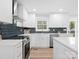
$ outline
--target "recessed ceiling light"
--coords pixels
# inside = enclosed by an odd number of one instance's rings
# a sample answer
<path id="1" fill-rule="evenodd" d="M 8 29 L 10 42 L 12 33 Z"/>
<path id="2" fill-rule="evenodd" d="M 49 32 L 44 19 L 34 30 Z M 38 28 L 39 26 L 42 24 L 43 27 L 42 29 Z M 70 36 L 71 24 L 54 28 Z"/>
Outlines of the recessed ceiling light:
<path id="1" fill-rule="evenodd" d="M 33 9 L 33 11 L 36 11 L 36 9 Z"/>
<path id="2" fill-rule="evenodd" d="M 62 10 L 64 9 L 59 9 L 60 12 L 64 11 Z"/>

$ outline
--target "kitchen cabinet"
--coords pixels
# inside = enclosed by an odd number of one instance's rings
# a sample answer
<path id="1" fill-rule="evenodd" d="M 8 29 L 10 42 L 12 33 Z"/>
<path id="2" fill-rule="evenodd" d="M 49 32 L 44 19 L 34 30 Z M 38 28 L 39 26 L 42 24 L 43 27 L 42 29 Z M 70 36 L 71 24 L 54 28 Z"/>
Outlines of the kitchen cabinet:
<path id="1" fill-rule="evenodd" d="M 21 1 L 19 0 L 13 0 L 12 10 L 13 14 L 13 16 L 17 16 L 22 19 L 23 19 L 23 5 Z"/>
<path id="2" fill-rule="evenodd" d="M 23 27 L 23 7 L 22 2 L 18 1 L 20 0 L 16 0 L 14 1 L 13 10 L 13 23 L 17 25 L 15 26 L 22 27 Z"/>
<path id="3" fill-rule="evenodd" d="M 49 48 L 49 34 L 45 33 L 32 33 L 31 36 L 31 47 L 34 48 Z"/>
<path id="4" fill-rule="evenodd" d="M 78 59 L 78 58 L 77 54 L 70 50 L 71 49 L 65 48 L 64 47 L 64 52 L 66 59 Z"/>
<path id="5" fill-rule="evenodd" d="M 13 21 L 15 25 L 16 23 L 16 26 L 21 27 L 23 27 L 23 18 L 22 20 L 19 16 L 15 16 L 14 14 L 14 21 Z"/>
<path id="6" fill-rule="evenodd" d="M 22 43 L 18 43 L 14 48 L 14 51 L 15 59 L 22 59 Z"/>
<path id="7" fill-rule="evenodd" d="M 13 3 L 13 14 L 16 15 L 17 15 L 17 12 L 18 4 L 17 0 L 14 0 Z"/>
<path id="8" fill-rule="evenodd" d="M 53 44 L 54 50 L 53 48 L 54 59 L 78 59 L 77 56 L 78 58 L 77 54 L 78 53 L 76 53 L 69 48 L 65 46 L 59 42 L 55 40 L 53 40 Z"/>
<path id="9" fill-rule="evenodd" d="M 55 59 L 66 59 L 64 53 L 64 51 L 63 46 L 58 43 L 59 42 L 53 41 L 53 45 L 54 49 L 53 48 L 54 52 L 53 50 L 54 58 Z"/>
<path id="10" fill-rule="evenodd" d="M 54 13 L 56 14 L 50 14 L 49 21 L 49 27 L 68 27 L 68 23 L 69 17 L 68 15 L 64 13 L 65 14 L 61 13 L 58 13 L 60 14 Z"/>
<path id="11" fill-rule="evenodd" d="M 36 27 L 36 23 L 35 14 L 33 13 L 28 13 L 26 9 L 24 9 L 23 12 L 24 12 L 23 15 L 23 20 L 24 18 L 23 25 L 25 27 L 34 27 L 35 28 Z"/>
<path id="12" fill-rule="evenodd" d="M 2 40 L 4 41 L 0 41 L 0 59 L 22 59 L 23 58 L 22 55 L 22 41 L 16 40 Z"/>
<path id="13" fill-rule="evenodd" d="M 23 7 L 22 2 L 21 2 L 18 0 L 8 0 L 4 1 L 6 0 L 1 0 L 0 3 L 0 22 L 8 23 L 12 23 L 13 21 L 13 16 L 16 15 L 22 19 L 23 17 Z"/>
<path id="14" fill-rule="evenodd" d="M 12 0 L 1 0 L 0 3 L 0 22 L 12 23 Z"/>

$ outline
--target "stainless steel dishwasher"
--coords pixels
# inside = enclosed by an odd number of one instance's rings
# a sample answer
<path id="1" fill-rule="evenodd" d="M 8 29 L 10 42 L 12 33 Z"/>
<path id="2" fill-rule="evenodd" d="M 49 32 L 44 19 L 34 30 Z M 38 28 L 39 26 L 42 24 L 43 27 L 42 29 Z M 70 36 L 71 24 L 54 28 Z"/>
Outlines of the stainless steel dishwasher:
<path id="1" fill-rule="evenodd" d="M 53 39 L 51 34 L 50 37 L 50 48 L 53 48 Z"/>
<path id="2" fill-rule="evenodd" d="M 50 42 L 49 40 L 50 44 L 50 48 L 53 48 L 53 37 L 58 37 L 59 36 L 58 33 L 53 33 L 51 34 L 50 35 Z"/>

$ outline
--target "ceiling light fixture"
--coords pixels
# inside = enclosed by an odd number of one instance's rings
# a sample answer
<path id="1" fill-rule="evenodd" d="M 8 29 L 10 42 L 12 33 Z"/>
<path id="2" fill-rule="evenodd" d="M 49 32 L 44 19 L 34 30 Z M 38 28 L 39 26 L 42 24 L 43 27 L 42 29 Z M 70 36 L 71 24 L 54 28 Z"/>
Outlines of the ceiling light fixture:
<path id="1" fill-rule="evenodd" d="M 64 9 L 59 9 L 60 12 L 64 11 L 62 10 Z"/>
<path id="2" fill-rule="evenodd" d="M 36 10 L 37 9 L 33 9 L 34 13 Z"/>

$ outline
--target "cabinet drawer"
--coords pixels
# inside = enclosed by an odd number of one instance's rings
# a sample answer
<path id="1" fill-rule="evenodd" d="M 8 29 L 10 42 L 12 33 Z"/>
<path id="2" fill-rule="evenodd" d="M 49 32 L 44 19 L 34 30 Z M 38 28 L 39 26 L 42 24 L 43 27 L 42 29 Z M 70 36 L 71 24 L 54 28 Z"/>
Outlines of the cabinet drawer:
<path id="1" fill-rule="evenodd" d="M 64 52 L 67 59 L 75 59 L 76 56 L 75 55 L 70 53 L 71 52 L 66 51 Z"/>
<path id="2" fill-rule="evenodd" d="M 67 59 L 77 59 L 77 54 L 69 49 L 68 48 L 64 48 L 65 52 L 64 50 L 64 54 L 67 55 L 65 56 L 69 58 Z"/>
<path id="3" fill-rule="evenodd" d="M 59 56 L 61 52 L 64 52 L 64 46 L 54 40 L 53 43 L 54 49 L 58 54 L 59 52 Z"/>

